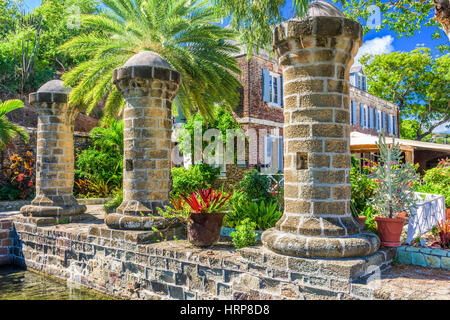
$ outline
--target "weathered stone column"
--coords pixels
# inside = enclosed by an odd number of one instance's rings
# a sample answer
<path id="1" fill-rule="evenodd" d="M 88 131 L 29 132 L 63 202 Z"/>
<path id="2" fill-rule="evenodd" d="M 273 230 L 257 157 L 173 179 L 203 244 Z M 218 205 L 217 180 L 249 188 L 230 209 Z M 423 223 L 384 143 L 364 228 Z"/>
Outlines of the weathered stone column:
<path id="1" fill-rule="evenodd" d="M 337 8 L 326 2 L 318 1 L 312 3 L 307 17 L 300 20 L 294 18 L 275 27 L 273 37 L 273 47 L 279 62 L 283 69 L 284 111 L 284 195 L 285 203 L 284 214 L 275 227 L 263 233 L 262 242 L 273 251 L 284 254 L 309 257 L 354 257 L 372 254 L 379 249 L 379 240 L 376 235 L 369 233 L 362 233 L 357 222 L 352 218 L 350 210 L 351 188 L 349 176 L 351 165 L 350 153 L 349 88 L 349 69 L 362 42 L 362 27 L 358 22 L 345 18 Z"/>
<path id="2" fill-rule="evenodd" d="M 37 109 L 38 114 L 36 172 L 36 196 L 30 205 L 22 207 L 20 211 L 24 216 L 43 217 L 67 217 L 81 214 L 86 211 L 86 206 L 78 204 L 73 195 L 74 173 L 74 121 L 79 111 L 68 105 L 68 95 L 71 89 L 64 88 L 62 80 L 52 80 L 43 85 L 36 93 L 29 94 L 30 103 Z"/>
<path id="3" fill-rule="evenodd" d="M 181 77 L 179 73 L 171 68 L 167 61 L 154 52 L 144 51 L 134 56 L 127 61 L 123 67 L 114 70 L 113 81 L 124 97 L 126 104 L 124 111 L 124 164 L 123 187 L 123 202 L 118 208 L 116 213 L 107 215 L 105 222 L 110 228 L 134 230 L 150 230 L 154 227 L 161 228 L 165 226 L 166 220 L 158 215 L 157 208 L 168 204 L 170 187 L 172 118 L 171 105 L 181 83 Z"/>

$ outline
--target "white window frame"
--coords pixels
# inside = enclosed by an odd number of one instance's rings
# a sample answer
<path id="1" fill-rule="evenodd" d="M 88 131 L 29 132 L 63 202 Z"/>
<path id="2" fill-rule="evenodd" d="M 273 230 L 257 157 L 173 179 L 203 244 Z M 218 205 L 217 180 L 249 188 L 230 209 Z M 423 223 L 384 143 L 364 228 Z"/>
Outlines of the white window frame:
<path id="1" fill-rule="evenodd" d="M 281 85 L 281 75 L 277 73 L 270 72 L 269 75 L 269 84 L 268 86 L 270 90 L 269 95 L 269 105 L 275 107 L 282 108 L 281 97 L 282 90 Z M 276 79 L 277 87 L 275 91 L 274 79 Z M 275 97 L 277 97 L 277 101 L 273 101 Z"/>
<path id="2" fill-rule="evenodd" d="M 364 126 L 365 128 L 369 128 L 369 110 L 367 105 L 363 105 L 364 111 Z"/>

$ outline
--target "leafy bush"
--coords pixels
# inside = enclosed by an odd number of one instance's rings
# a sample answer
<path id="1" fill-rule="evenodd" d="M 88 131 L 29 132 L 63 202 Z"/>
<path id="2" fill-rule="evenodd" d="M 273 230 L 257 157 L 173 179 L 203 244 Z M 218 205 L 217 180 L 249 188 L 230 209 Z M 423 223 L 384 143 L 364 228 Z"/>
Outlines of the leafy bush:
<path id="1" fill-rule="evenodd" d="M 230 235 L 232 239 L 232 242 L 236 249 L 240 249 L 246 247 L 251 246 L 255 244 L 257 240 L 257 233 L 255 232 L 256 224 L 248 218 L 242 221 L 236 228 L 236 231 L 233 231 Z"/>
<path id="2" fill-rule="evenodd" d="M 371 161 L 364 159 L 359 160 L 352 156 L 352 167 L 350 172 L 351 190 L 351 206 L 352 216 L 357 217 L 363 213 L 368 206 L 368 199 L 372 197 L 375 191 L 376 183 L 371 177 L 372 172 L 377 168 L 377 164 Z M 359 164 L 361 160 L 364 164 L 360 172 Z"/>
<path id="3" fill-rule="evenodd" d="M 172 176 L 172 184 L 171 197 L 178 198 L 181 193 L 188 194 L 194 192 L 198 189 L 206 189 L 210 187 L 220 173 L 220 168 L 214 168 L 206 164 L 201 163 L 190 167 L 187 169 L 184 167 L 178 167 L 172 168 L 171 172 Z"/>
<path id="4" fill-rule="evenodd" d="M 243 178 L 238 186 L 238 189 L 243 192 L 246 199 L 250 201 L 255 200 L 261 200 L 267 202 L 273 201 L 273 197 L 269 191 L 271 184 L 270 179 L 265 175 L 260 174 L 256 169 L 246 171 Z"/>
<path id="5" fill-rule="evenodd" d="M 225 216 L 225 225 L 232 228 L 236 227 L 248 218 L 251 222 L 255 223 L 255 228 L 258 230 L 266 230 L 275 226 L 275 225 L 282 216 L 282 212 L 278 209 L 278 205 L 276 201 L 270 201 L 268 204 L 264 201 L 249 201 L 242 197 L 242 193 L 238 193 L 232 201 L 234 209 Z"/>
<path id="6" fill-rule="evenodd" d="M 114 212 L 120 205 L 123 201 L 123 190 L 121 189 L 122 190 L 117 190 L 114 195 L 112 200 L 111 200 L 105 204 L 104 203 L 104 208 L 106 212 L 111 213 L 109 212 Z"/>
<path id="7" fill-rule="evenodd" d="M 123 165 L 123 120 L 112 120 L 107 127 L 100 127 L 94 128 L 91 132 L 92 146 L 88 149 L 84 150 L 76 155 L 75 184 L 74 192 L 77 196 L 84 197 L 107 197 L 122 187 Z"/>
<path id="8" fill-rule="evenodd" d="M 15 154 L 10 157 L 10 166 L 2 172 L 4 181 L 6 181 L 6 183 L 0 187 L 0 199 L 5 200 L 24 200 L 33 198 L 35 189 L 35 160 L 31 152 L 27 151 L 24 157 L 20 157 L 19 155 Z"/>
<path id="9" fill-rule="evenodd" d="M 425 184 L 418 183 L 416 186 L 416 191 L 426 193 L 444 195 L 446 208 L 450 208 L 450 159 L 442 159 L 439 163 L 437 167 L 431 169 L 426 171 L 423 180 Z"/>

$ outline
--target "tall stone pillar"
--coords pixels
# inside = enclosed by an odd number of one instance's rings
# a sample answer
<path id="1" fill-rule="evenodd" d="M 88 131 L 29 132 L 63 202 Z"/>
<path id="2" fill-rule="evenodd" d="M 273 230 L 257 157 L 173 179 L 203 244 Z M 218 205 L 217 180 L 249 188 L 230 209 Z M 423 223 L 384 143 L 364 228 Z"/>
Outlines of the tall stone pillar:
<path id="1" fill-rule="evenodd" d="M 160 229 L 166 225 L 166 220 L 158 215 L 157 208 L 168 204 L 170 187 L 172 119 L 171 105 L 181 83 L 181 77 L 179 73 L 171 68 L 167 61 L 154 52 L 144 51 L 129 59 L 123 67 L 114 70 L 113 81 L 123 96 L 126 102 L 124 113 L 124 163 L 123 186 L 123 202 L 118 208 L 116 213 L 107 215 L 105 222 L 110 228 L 133 230 L 150 230 L 154 227 Z"/>
<path id="2" fill-rule="evenodd" d="M 362 42 L 362 27 L 358 22 L 345 18 L 339 10 L 328 2 L 316 1 L 311 4 L 307 17 L 300 19 L 292 19 L 276 26 L 273 35 L 273 47 L 279 62 L 283 69 L 284 111 L 284 196 L 285 204 L 283 216 L 275 227 L 263 233 L 262 242 L 269 248 L 276 252 L 289 255 L 309 257 L 356 257 L 372 254 L 379 249 L 379 240 L 376 235 L 362 232 L 350 213 L 351 186 L 349 176 L 351 166 L 349 104 L 349 69 Z"/>
<path id="3" fill-rule="evenodd" d="M 29 99 L 31 104 L 37 109 L 38 117 L 37 140 L 36 173 L 36 196 L 30 205 L 22 207 L 20 211 L 24 216 L 41 217 L 63 217 L 67 218 L 81 214 L 86 211 L 86 206 L 78 204 L 73 195 L 74 173 L 74 122 L 78 111 L 68 105 L 68 95 L 71 89 L 64 88 L 62 80 L 52 80 L 43 85 L 36 93 L 30 94 Z"/>

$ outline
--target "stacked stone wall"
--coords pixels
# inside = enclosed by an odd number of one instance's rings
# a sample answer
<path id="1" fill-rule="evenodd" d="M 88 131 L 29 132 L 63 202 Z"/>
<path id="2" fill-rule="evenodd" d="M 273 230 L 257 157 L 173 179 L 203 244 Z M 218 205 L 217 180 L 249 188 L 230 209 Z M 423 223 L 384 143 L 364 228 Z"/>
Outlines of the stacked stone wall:
<path id="1" fill-rule="evenodd" d="M 13 260 L 11 254 L 13 243 L 13 224 L 11 219 L 0 219 L 0 265 L 6 265 L 11 264 Z"/>
<path id="2" fill-rule="evenodd" d="M 313 259 L 283 256 L 274 253 L 261 246 L 247 248 L 237 251 L 227 243 L 220 243 L 208 250 L 192 247 L 184 240 L 170 241 L 148 244 L 137 244 L 130 232 L 92 225 L 88 231 L 85 224 L 50 227 L 43 228 L 16 221 L 14 223 L 17 234 L 13 251 L 15 263 L 30 268 L 95 289 L 114 296 L 127 299 L 174 299 L 185 300 L 196 299 L 227 299 L 242 300 L 265 299 L 372 299 L 372 290 L 366 285 L 358 283 L 357 279 L 362 278 L 374 270 L 372 265 L 380 266 L 380 271 L 388 267 L 396 250 L 381 250 L 372 256 L 356 259 L 318 261 Z"/>

